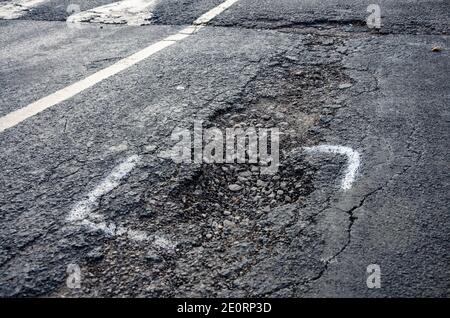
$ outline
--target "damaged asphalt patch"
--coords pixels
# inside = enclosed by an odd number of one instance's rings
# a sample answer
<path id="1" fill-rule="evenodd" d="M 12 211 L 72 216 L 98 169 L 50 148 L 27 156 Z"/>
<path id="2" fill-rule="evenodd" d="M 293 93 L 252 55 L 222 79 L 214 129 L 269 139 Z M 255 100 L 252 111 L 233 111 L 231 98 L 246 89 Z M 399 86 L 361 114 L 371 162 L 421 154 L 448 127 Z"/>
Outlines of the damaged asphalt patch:
<path id="1" fill-rule="evenodd" d="M 110 238 L 85 256 L 83 270 L 87 272 L 82 290 L 76 292 L 63 288 L 57 294 L 66 295 L 194 296 L 231 296 L 270 295 L 278 293 L 294 293 L 296 286 L 305 284 L 321 272 L 324 265 L 321 256 L 323 242 L 314 227 L 314 215 L 301 211 L 309 194 L 316 190 L 314 184 L 319 169 L 328 179 L 330 194 L 334 192 L 345 167 L 345 158 L 330 158 L 306 159 L 301 147 L 319 143 L 321 139 L 319 127 L 327 126 L 335 111 L 344 106 L 338 99 L 343 91 L 341 84 L 350 82 L 339 65 L 341 55 L 336 48 L 343 45 L 342 39 L 332 42 L 326 37 L 311 35 L 302 38 L 302 46 L 294 47 L 273 57 L 243 89 L 233 101 L 233 105 L 219 110 L 205 120 L 205 126 L 219 128 L 280 127 L 280 168 L 274 176 L 261 175 L 259 165 L 243 164 L 205 165 L 199 166 L 181 165 L 165 160 L 158 178 L 159 182 L 148 187 L 144 196 L 130 197 L 131 190 L 123 191 L 127 186 L 104 197 L 97 212 L 112 217 L 112 221 L 155 236 L 151 242 L 141 244 L 119 237 Z M 303 50 L 304 45 L 309 48 L 307 55 Z M 141 179 L 141 187 L 145 187 L 146 181 Z"/>

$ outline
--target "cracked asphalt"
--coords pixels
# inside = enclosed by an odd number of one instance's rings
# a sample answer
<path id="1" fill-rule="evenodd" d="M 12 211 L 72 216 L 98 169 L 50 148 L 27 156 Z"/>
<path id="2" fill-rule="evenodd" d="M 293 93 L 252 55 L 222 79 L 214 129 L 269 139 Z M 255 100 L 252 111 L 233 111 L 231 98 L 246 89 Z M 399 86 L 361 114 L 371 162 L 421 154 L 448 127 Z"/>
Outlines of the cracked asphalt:
<path id="1" fill-rule="evenodd" d="M 382 14 L 382 26 L 379 30 L 366 27 L 368 1 L 241 0 L 213 19 L 200 31 L 84 91 L 0 133 L 2 171 L 0 181 L 0 296 L 5 297 L 346 297 L 450 297 L 449 135 L 450 105 L 449 21 L 450 7 L 449 1 L 378 1 Z M 0 118 L 98 71 L 181 30 L 200 16 L 224 1 L 220 0 L 162 0 L 155 6 L 150 25 L 138 26 L 86 23 L 77 28 L 66 24 L 67 6 L 74 1 L 50 0 L 13 20 L 0 20 Z M 178 164 L 156 155 L 172 146 L 171 133 L 176 127 L 192 127 L 194 120 L 202 120 L 205 127 L 276 127 L 280 129 L 280 168 L 274 176 L 261 175 L 258 165 L 244 164 L 208 165 Z M 72 224 L 66 220 L 71 210 L 125 159 L 138 154 L 141 162 L 111 191 L 101 196 L 94 212 L 108 221 L 151 234 L 151 241 L 137 241 Z M 361 153 L 361 165 L 351 190 L 343 191 L 339 185 L 347 163 L 345 157 L 324 154 L 309 156 L 298 149 L 323 144 L 348 146 Z M 367 267 L 374 263 L 381 267 L 381 288 L 369 289 Z M 77 264 L 81 270 L 81 288 L 68 288 L 68 264 Z M 115 1 L 98 0 L 80 3 L 82 11 Z"/>

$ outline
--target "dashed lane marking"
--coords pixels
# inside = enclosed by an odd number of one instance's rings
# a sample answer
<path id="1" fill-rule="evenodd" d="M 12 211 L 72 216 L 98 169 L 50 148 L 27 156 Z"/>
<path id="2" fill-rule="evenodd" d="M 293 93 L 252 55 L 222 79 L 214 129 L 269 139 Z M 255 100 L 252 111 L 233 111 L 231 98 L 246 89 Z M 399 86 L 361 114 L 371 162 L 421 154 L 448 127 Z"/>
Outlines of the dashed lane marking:
<path id="1" fill-rule="evenodd" d="M 320 146 L 309 147 L 305 147 L 304 150 L 309 153 L 325 153 L 343 155 L 347 156 L 348 160 L 348 165 L 343 178 L 341 185 L 342 190 L 347 190 L 351 189 L 356 177 L 356 175 L 360 165 L 361 158 L 360 154 L 356 151 L 349 147 L 337 145 L 318 145 Z"/>
<path id="2" fill-rule="evenodd" d="M 220 5 L 212 9 L 194 21 L 193 25 L 185 28 L 179 32 L 145 48 L 130 56 L 121 60 L 110 66 L 91 75 L 84 79 L 43 98 L 36 101 L 24 107 L 10 113 L 0 118 L 0 133 L 45 110 L 62 102 L 67 100 L 102 81 L 121 72 L 134 65 L 148 58 L 158 52 L 196 33 L 210 21 L 218 15 L 240 0 L 227 0 Z"/>

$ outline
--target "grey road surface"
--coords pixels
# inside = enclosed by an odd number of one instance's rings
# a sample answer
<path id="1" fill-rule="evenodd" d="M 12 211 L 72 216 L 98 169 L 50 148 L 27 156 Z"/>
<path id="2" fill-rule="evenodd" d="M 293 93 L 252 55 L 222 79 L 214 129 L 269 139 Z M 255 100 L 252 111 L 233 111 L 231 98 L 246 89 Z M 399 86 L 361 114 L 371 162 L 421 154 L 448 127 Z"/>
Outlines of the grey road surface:
<path id="1" fill-rule="evenodd" d="M 370 1 L 348 1 L 240 0 L 195 34 L 60 103 L 0 133 L 1 162 L 0 197 L 0 297 L 46 296 L 233 297 L 450 297 L 449 131 L 450 114 L 449 1 L 380 1 L 382 28 L 369 28 L 366 23 Z M 158 0 L 148 25 L 87 23 L 75 26 L 66 23 L 68 5 L 75 1 L 51 0 L 32 8 L 19 18 L 0 20 L 0 117 L 5 116 L 103 69 L 179 31 L 219 4 L 223 0 Z M 191 129 L 194 121 L 203 121 L 204 127 L 276 127 L 280 129 L 280 165 L 277 175 L 261 175 L 258 165 L 242 164 L 209 165 L 179 164 L 158 154 L 173 146 L 172 133 L 178 127 Z M 128 236 L 71 223 L 67 216 L 122 164 L 134 156 L 141 158 L 131 171 L 93 204 L 93 213 L 107 223 L 129 229 Z M 351 148 L 362 156 L 359 169 L 351 188 L 343 191 L 340 184 L 348 163 L 344 155 L 306 154 L 301 148 L 319 145 L 339 145 Z M 369 288 L 367 267 L 374 264 L 382 270 L 379 288 Z M 79 8 L 84 11 L 115 1 L 83 1 Z M 80 270 L 79 286 L 72 287 L 74 266 Z M 146 233 L 147 239 L 139 241 L 137 233 Z"/>

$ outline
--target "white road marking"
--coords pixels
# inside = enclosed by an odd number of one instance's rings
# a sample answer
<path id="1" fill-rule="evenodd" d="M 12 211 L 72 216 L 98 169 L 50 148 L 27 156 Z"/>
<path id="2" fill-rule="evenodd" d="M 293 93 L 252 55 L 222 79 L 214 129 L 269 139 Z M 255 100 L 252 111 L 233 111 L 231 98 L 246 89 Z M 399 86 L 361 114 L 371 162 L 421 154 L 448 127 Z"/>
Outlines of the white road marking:
<path id="1" fill-rule="evenodd" d="M 101 231 L 109 236 L 121 236 L 126 235 L 131 239 L 137 241 L 147 241 L 151 239 L 145 232 L 128 229 L 124 227 L 117 226 L 113 223 L 108 223 L 104 221 L 102 216 L 93 212 L 98 206 L 98 200 L 103 196 L 107 194 L 120 185 L 121 180 L 127 176 L 140 161 L 140 156 L 134 155 L 129 157 L 122 163 L 113 169 L 111 173 L 92 191 L 87 196 L 87 198 L 77 203 L 72 209 L 67 217 L 67 221 L 76 225 L 84 226 L 92 230 Z"/>
<path id="2" fill-rule="evenodd" d="M 360 154 L 356 151 L 349 147 L 337 145 L 318 145 L 320 146 L 308 147 L 303 148 L 305 151 L 311 153 L 328 153 L 333 154 L 346 155 L 348 159 L 348 165 L 343 179 L 341 185 L 342 190 L 347 190 L 351 189 L 353 183 L 360 165 Z"/>
<path id="3" fill-rule="evenodd" d="M 29 12 L 32 8 L 37 6 L 49 0 L 18 0 L 14 1 L 0 2 L 0 19 L 6 19 L 6 20 L 19 18 Z"/>
<path id="4" fill-rule="evenodd" d="M 68 17 L 67 22 L 72 23 L 88 22 L 95 23 L 116 24 L 143 25 L 150 24 L 150 20 L 152 16 L 152 11 L 160 0 L 124 0 L 102 6 L 85 11 L 77 13 Z"/>
<path id="5" fill-rule="evenodd" d="M 0 118 L 0 133 L 43 111 L 64 101 L 69 99 L 83 91 L 112 76 L 117 74 L 134 65 L 148 58 L 158 52 L 196 33 L 207 23 L 239 0 L 226 0 L 225 2 L 206 13 L 197 19 L 194 24 L 181 30 L 181 31 L 145 48 L 130 56 L 121 60 L 110 66 L 91 75 L 84 79 L 30 104 L 24 107 L 10 113 Z"/>
<path id="6" fill-rule="evenodd" d="M 199 17 L 199 18 L 192 23 L 195 25 L 203 25 L 208 23 L 209 22 L 224 11 L 231 7 L 234 4 L 240 0 L 227 0 L 221 4 Z"/>
<path id="7" fill-rule="evenodd" d="M 136 155 L 133 155 L 126 160 L 115 168 L 93 191 L 89 193 L 86 199 L 81 201 L 75 205 L 75 207 L 71 210 L 67 219 L 70 222 L 81 222 L 90 218 L 91 212 L 97 207 L 99 198 L 107 194 L 120 185 L 120 181 L 129 174 L 134 167 L 139 163 L 140 157 Z M 94 215 L 95 218 L 99 216 Z"/>
<path id="8" fill-rule="evenodd" d="M 129 157 L 122 163 L 115 167 L 109 175 L 87 195 L 86 199 L 76 203 L 70 212 L 66 220 L 68 223 L 79 226 L 82 226 L 95 231 L 100 231 L 108 236 L 113 237 L 126 236 L 128 239 L 139 242 L 151 241 L 157 247 L 170 250 L 174 248 L 176 244 L 166 238 L 155 235 L 150 235 L 143 231 L 135 230 L 122 226 L 118 226 L 114 223 L 104 221 L 104 217 L 94 211 L 98 206 L 98 202 L 100 198 L 119 186 L 121 181 L 138 165 L 141 159 L 137 154 Z"/>

